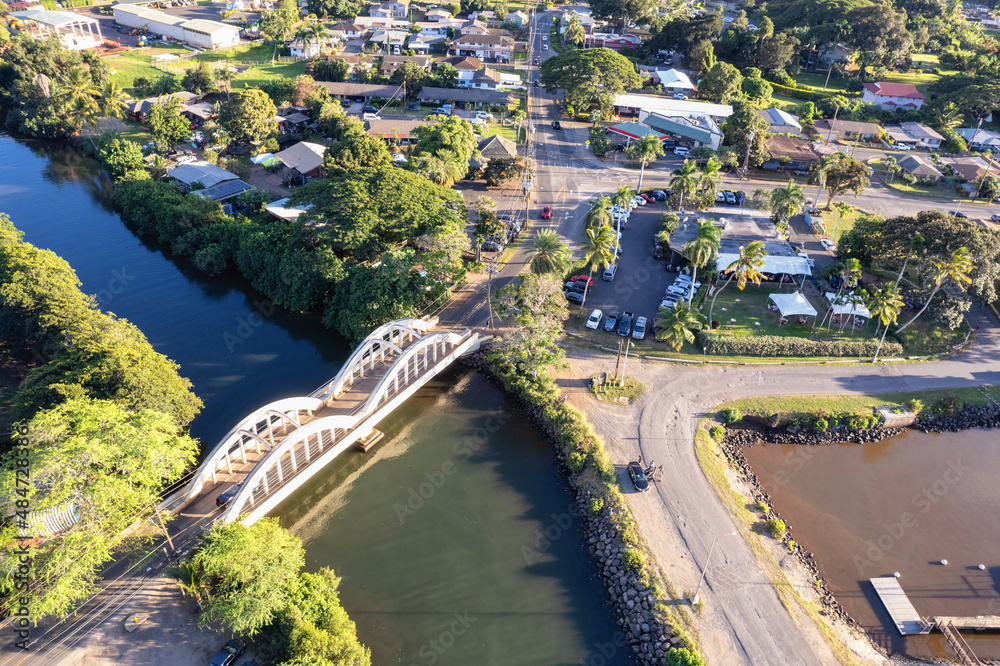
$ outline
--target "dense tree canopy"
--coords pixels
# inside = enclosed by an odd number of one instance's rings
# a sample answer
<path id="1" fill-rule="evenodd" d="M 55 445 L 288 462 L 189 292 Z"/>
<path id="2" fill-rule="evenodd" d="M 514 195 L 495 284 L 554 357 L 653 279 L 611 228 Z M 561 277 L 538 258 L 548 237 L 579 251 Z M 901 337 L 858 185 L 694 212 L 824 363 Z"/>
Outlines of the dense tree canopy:
<path id="1" fill-rule="evenodd" d="M 360 122 L 352 122 L 347 125 L 340 138 L 328 147 L 324 159 L 324 163 L 328 174 L 334 174 L 354 171 L 360 169 L 383 169 L 391 165 L 391 158 L 383 140 L 368 134 Z"/>
<path id="2" fill-rule="evenodd" d="M 699 94 L 706 97 L 712 101 L 726 105 L 740 93 L 743 81 L 743 77 L 733 65 L 725 62 L 717 62 L 709 71 L 701 81 L 698 88 Z"/>
<path id="3" fill-rule="evenodd" d="M 627 25 L 632 25 L 642 18 L 649 16 L 656 7 L 656 2 L 652 0 L 591 0 L 590 7 L 595 17 L 610 19 L 616 21 L 623 21 Z"/>
<path id="4" fill-rule="evenodd" d="M 611 106 L 614 96 L 641 85 L 641 79 L 628 59 L 612 50 L 605 48 L 574 49 L 544 61 L 541 66 L 541 82 L 550 93 L 559 88 L 565 91 L 568 104 L 580 114 L 596 107 L 605 115 Z"/>
<path id="5" fill-rule="evenodd" d="M 180 108 L 180 100 L 176 98 L 170 98 L 163 102 L 153 104 L 146 116 L 145 120 L 156 143 L 159 151 L 167 151 L 183 141 L 190 133 L 188 120 L 181 115 Z"/>
<path id="6" fill-rule="evenodd" d="M 261 141 L 273 135 L 277 129 L 274 119 L 276 108 L 270 97 L 261 90 L 249 88 L 232 95 L 231 99 L 222 103 L 218 122 L 227 129 L 234 138 L 246 138 L 253 141 Z"/>
<path id="7" fill-rule="evenodd" d="M 750 103 L 744 100 L 736 100 L 733 104 L 734 113 L 724 123 L 724 130 L 727 144 L 735 147 L 738 151 L 741 167 L 747 154 L 748 145 L 750 147 L 749 158 L 749 166 L 755 167 L 759 166 L 770 157 L 765 145 L 766 141 L 770 138 L 769 125 L 756 111 Z"/>

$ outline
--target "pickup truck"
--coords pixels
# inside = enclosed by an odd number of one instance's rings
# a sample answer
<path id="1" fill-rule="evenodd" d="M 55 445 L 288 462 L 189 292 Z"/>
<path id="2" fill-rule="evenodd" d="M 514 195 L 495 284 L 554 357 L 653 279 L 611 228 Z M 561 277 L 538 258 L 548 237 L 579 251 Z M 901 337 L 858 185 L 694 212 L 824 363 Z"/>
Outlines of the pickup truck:
<path id="1" fill-rule="evenodd" d="M 627 311 L 623 313 L 619 321 L 617 333 L 621 336 L 626 337 L 630 336 L 634 316 L 633 312 Z"/>

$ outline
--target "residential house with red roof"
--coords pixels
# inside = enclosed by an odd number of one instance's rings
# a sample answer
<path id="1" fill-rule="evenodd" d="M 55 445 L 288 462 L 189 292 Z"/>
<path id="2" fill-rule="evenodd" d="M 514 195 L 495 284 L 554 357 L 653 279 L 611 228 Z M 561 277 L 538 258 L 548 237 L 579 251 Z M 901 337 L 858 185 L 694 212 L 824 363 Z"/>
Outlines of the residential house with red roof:
<path id="1" fill-rule="evenodd" d="M 884 109 L 893 111 L 900 110 L 906 111 L 911 110 L 919 110 L 927 98 L 916 90 L 916 85 L 884 82 L 864 83 L 862 99 L 867 102 L 875 104 Z"/>

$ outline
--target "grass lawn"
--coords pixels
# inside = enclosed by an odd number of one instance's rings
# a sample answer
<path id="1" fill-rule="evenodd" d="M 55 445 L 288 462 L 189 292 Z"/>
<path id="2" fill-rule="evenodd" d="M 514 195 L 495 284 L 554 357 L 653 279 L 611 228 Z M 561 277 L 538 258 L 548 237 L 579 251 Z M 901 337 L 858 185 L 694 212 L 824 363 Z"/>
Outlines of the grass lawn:
<path id="1" fill-rule="evenodd" d="M 489 130 L 485 134 L 481 134 L 481 136 L 491 136 L 497 134 L 516 143 L 523 143 L 525 135 L 523 127 L 518 129 L 518 136 L 515 137 L 515 128 L 510 125 L 501 126 L 496 124 L 489 126 Z"/>
<path id="2" fill-rule="evenodd" d="M 807 86 L 820 90 L 824 90 L 824 83 L 826 79 L 826 73 L 813 72 L 811 73 L 801 73 L 795 77 L 796 82 L 801 86 Z M 839 92 L 845 94 L 850 94 L 842 82 L 831 76 L 829 86 L 825 88 L 826 91 L 835 92 Z"/>
<path id="3" fill-rule="evenodd" d="M 777 103 L 776 105 L 779 109 L 790 112 L 793 112 L 795 108 L 804 103 L 804 101 L 790 96 L 772 95 L 771 100 Z"/>

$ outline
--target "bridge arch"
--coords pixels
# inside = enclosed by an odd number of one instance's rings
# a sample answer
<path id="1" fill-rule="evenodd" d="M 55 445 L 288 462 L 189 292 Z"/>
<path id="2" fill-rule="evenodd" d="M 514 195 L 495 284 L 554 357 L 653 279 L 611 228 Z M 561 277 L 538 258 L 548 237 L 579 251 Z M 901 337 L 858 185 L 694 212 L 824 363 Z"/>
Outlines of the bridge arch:
<path id="1" fill-rule="evenodd" d="M 410 369 L 410 361 L 414 362 L 413 375 L 419 375 L 421 354 L 423 354 L 423 369 L 430 367 L 427 357 L 432 356 L 435 364 L 439 355 L 443 356 L 447 355 L 447 345 L 459 345 L 468 335 L 468 331 L 465 335 L 448 332 L 438 332 L 424 337 L 407 347 L 386 371 L 380 381 L 371 392 L 360 413 L 369 414 L 376 410 L 383 399 L 387 397 L 390 386 L 398 393 L 400 378 L 403 378 L 404 385 L 409 383 Z"/>

